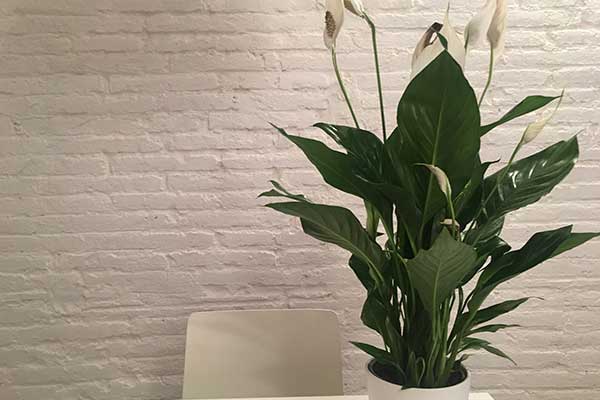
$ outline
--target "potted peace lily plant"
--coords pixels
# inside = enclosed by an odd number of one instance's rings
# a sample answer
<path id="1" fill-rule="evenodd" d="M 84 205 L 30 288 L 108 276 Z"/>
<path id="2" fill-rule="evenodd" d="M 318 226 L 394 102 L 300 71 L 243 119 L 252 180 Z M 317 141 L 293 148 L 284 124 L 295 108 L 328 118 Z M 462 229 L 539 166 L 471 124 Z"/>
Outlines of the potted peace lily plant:
<path id="1" fill-rule="evenodd" d="M 479 335 L 506 329 L 512 325 L 490 322 L 528 301 L 527 297 L 489 305 L 483 303 L 497 287 L 540 264 L 596 237 L 597 233 L 574 233 L 572 226 L 536 233 L 518 250 L 501 239 L 505 218 L 511 212 L 537 202 L 565 178 L 573 168 L 578 156 L 577 137 L 562 141 L 530 156 L 520 159 L 519 152 L 540 133 L 558 107 L 563 97 L 529 96 L 494 123 L 482 124 L 479 110 L 491 81 L 495 64 L 503 49 L 506 12 L 506 0 L 489 0 L 465 28 L 464 39 L 452 28 L 447 11 L 443 24 L 432 24 L 419 42 L 413 56 L 411 80 L 397 106 L 397 126 L 389 136 L 386 130 L 375 26 L 360 1 L 327 0 L 325 42 L 331 53 L 336 75 L 356 127 L 319 123 L 315 125 L 345 151 L 334 150 L 320 141 L 292 135 L 277 127 L 280 133 L 300 148 L 330 186 L 363 199 L 366 209 L 366 220 L 364 226 L 349 209 L 313 202 L 303 195 L 292 193 L 273 180 L 274 188 L 260 196 L 287 198 L 266 206 L 300 219 L 304 232 L 319 240 L 337 245 L 351 253 L 349 265 L 367 291 L 361 317 L 364 324 L 381 335 L 382 345 L 353 343 L 372 357 L 367 369 L 369 393 L 372 400 L 467 400 L 471 378 L 462 363 L 472 351 L 483 350 L 504 358 L 510 357 Z M 364 19 L 371 29 L 381 110 L 382 137 L 361 128 L 339 71 L 335 45 L 344 17 L 345 8 Z M 548 106 L 556 102 L 554 112 L 542 115 L 526 127 L 510 159 L 494 173 L 487 172 L 498 161 L 483 161 L 479 155 L 481 138 L 500 125 Z M 478 99 L 463 71 L 467 50 L 483 42 L 490 45 L 489 78 Z"/>

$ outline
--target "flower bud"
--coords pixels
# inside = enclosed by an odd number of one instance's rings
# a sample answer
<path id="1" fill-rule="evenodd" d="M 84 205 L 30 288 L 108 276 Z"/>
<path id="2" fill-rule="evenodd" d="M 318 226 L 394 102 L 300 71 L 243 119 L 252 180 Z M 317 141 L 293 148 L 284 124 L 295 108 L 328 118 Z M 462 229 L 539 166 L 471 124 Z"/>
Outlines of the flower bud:
<path id="1" fill-rule="evenodd" d="M 324 35 L 324 40 L 326 47 L 330 49 L 334 47 L 338 36 L 343 24 L 344 18 L 344 0 L 327 0 L 326 3 L 325 26 Z"/>
<path id="2" fill-rule="evenodd" d="M 363 4 L 361 0 L 344 0 L 344 4 L 346 8 L 347 9 L 354 14 L 360 17 L 363 17 L 365 13 L 365 9 Z"/>

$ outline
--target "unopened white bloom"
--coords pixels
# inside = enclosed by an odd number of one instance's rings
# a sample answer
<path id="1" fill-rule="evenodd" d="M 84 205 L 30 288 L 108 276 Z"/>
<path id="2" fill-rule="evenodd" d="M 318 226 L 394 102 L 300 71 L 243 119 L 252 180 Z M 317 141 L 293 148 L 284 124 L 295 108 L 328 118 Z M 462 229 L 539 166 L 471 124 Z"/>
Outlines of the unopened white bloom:
<path id="1" fill-rule="evenodd" d="M 468 24 L 465 30 L 465 46 L 466 48 L 480 45 L 487 37 L 491 22 L 495 14 L 497 6 L 497 0 L 487 0 L 483 7 L 471 20 Z"/>
<path id="2" fill-rule="evenodd" d="M 361 0 L 344 0 L 344 4 L 346 8 L 347 9 L 351 12 L 360 17 L 363 17 L 365 14 L 365 8 Z"/>
<path id="3" fill-rule="evenodd" d="M 466 55 L 464 47 L 463 41 L 459 36 L 452 26 L 449 19 L 449 10 L 447 10 L 443 26 L 436 23 L 429 28 L 418 43 L 413 54 L 412 65 L 411 80 L 415 77 L 444 51 L 444 47 L 437 36 L 437 33 L 441 34 L 448 42 L 448 51 L 450 54 L 461 67 L 464 67 Z"/>
<path id="4" fill-rule="evenodd" d="M 543 130 L 548 123 L 555 115 L 561 105 L 564 94 L 562 94 L 554 110 L 551 112 L 541 116 L 538 120 L 528 125 L 523 135 L 522 143 L 525 144 L 529 143 L 535 139 Z"/>
<path id="5" fill-rule="evenodd" d="M 436 179 L 438 183 L 440 189 L 446 196 L 446 197 L 450 199 L 452 195 L 451 185 L 447 176 L 445 172 L 440 168 L 432 165 L 426 164 L 416 164 L 422 166 L 423 166 L 429 169 Z"/>
<path id="6" fill-rule="evenodd" d="M 494 59 L 495 61 L 503 54 L 505 46 L 505 32 L 506 28 L 507 6 L 508 0 L 497 0 L 496 9 L 490 24 L 487 35 L 489 41 L 494 54 Z"/>
<path id="7" fill-rule="evenodd" d="M 344 21 L 344 0 L 327 0 L 326 3 L 325 26 L 324 35 L 324 40 L 326 47 L 330 49 L 334 47 L 338 36 Z"/>
<path id="8" fill-rule="evenodd" d="M 460 225 L 456 220 L 450 219 L 446 219 L 442 221 L 441 224 L 445 226 L 451 226 L 457 229 L 460 229 Z"/>

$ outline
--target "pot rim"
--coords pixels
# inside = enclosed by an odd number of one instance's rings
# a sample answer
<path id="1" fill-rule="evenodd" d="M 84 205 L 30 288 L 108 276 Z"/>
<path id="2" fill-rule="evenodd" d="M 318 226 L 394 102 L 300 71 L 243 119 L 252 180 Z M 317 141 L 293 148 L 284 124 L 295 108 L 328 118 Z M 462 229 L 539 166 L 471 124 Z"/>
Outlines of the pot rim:
<path id="1" fill-rule="evenodd" d="M 460 382 L 451 386 L 449 386 L 438 388 L 409 388 L 405 390 L 421 390 L 430 392 L 434 392 L 438 391 L 442 392 L 452 388 L 456 388 L 461 386 L 470 384 L 471 375 L 468 369 L 461 365 L 461 366 L 465 372 L 465 378 Z M 375 378 L 383 384 L 392 386 L 396 388 L 403 386 L 388 381 L 383 379 L 377 375 L 375 373 L 371 368 L 377 361 L 373 358 L 367 362 L 365 367 L 367 371 L 371 376 Z"/>

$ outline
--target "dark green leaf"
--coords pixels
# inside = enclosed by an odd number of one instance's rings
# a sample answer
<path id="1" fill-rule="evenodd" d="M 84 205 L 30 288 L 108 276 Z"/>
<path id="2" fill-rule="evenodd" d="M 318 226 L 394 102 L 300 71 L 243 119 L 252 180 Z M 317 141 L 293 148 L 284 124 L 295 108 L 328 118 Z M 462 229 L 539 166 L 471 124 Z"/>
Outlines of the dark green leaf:
<path id="1" fill-rule="evenodd" d="M 490 344 L 490 342 L 486 340 L 477 338 L 469 337 L 463 339 L 460 349 L 460 352 L 471 349 L 476 350 L 481 349 L 482 344 L 483 345 Z"/>
<path id="2" fill-rule="evenodd" d="M 483 202 L 483 185 L 485 173 L 494 162 L 489 162 L 481 163 L 478 157 L 473 168 L 473 169 L 471 178 L 461 193 L 458 194 L 454 200 L 455 209 L 457 214 L 457 218 L 461 225 L 461 226 L 465 226 L 474 219 L 477 212 L 480 209 Z"/>
<path id="3" fill-rule="evenodd" d="M 300 194 L 293 194 L 286 190 L 282 185 L 277 182 L 272 180 L 271 184 L 276 188 L 266 192 L 261 193 L 258 197 L 283 197 L 302 202 L 310 202 L 304 195 Z"/>
<path id="4" fill-rule="evenodd" d="M 357 196 L 367 201 L 377 209 L 385 226 L 390 230 L 392 225 L 392 205 L 384 199 L 371 184 L 356 173 L 356 162 L 349 156 L 343 153 L 335 151 L 331 149 L 321 142 L 316 140 L 290 135 L 284 130 L 273 125 L 284 136 L 299 147 L 305 154 L 309 160 L 317 169 L 327 183 L 336 188 L 347 193 Z"/>
<path id="5" fill-rule="evenodd" d="M 472 269 L 463 279 L 460 286 L 466 285 L 481 269 L 486 263 L 490 257 L 494 260 L 503 255 L 511 249 L 511 246 L 507 244 L 504 240 L 497 236 L 495 236 L 485 242 L 478 242 L 475 248 L 478 257 Z"/>
<path id="6" fill-rule="evenodd" d="M 542 96 L 529 96 L 512 109 L 498 121 L 481 127 L 480 134 L 483 136 L 498 126 L 520 117 L 537 110 L 545 106 L 551 102 L 561 97 L 561 96 L 550 97 Z"/>
<path id="7" fill-rule="evenodd" d="M 516 363 L 510 357 L 500 350 L 492 346 L 491 346 L 490 342 L 482 339 L 469 337 L 463 340 L 463 345 L 460 352 L 470 349 L 475 350 L 484 350 L 489 352 L 495 355 L 509 360 L 516 365 Z"/>
<path id="8" fill-rule="evenodd" d="M 517 324 L 491 324 L 493 325 L 488 325 L 477 328 L 472 330 L 467 334 L 470 335 L 482 333 L 495 333 L 501 330 L 517 327 L 521 326 Z"/>
<path id="9" fill-rule="evenodd" d="M 408 189 L 416 191 L 417 204 L 423 204 L 424 223 L 445 206 L 445 200 L 440 190 L 435 190 L 435 178 L 426 169 L 414 167 L 419 163 L 434 165 L 445 171 L 455 193 L 459 193 L 470 179 L 472 169 L 480 147 L 479 129 L 480 125 L 480 117 L 475 94 L 464 76 L 461 68 L 447 52 L 443 52 L 409 84 L 399 103 L 397 117 L 398 126 L 385 145 L 394 163 L 394 167 L 401 179 L 408 184 Z M 410 183 L 411 178 L 416 184 Z"/>
<path id="10" fill-rule="evenodd" d="M 511 300 L 502 302 L 484 309 L 479 310 L 476 314 L 471 325 L 476 326 L 485 323 L 494 319 L 500 316 L 508 313 L 514 310 L 524 303 L 530 299 L 529 297 L 516 300 Z"/>
<path id="11" fill-rule="evenodd" d="M 521 249 L 507 253 L 497 259 L 491 263 L 485 268 L 480 276 L 474 291 L 474 295 L 468 305 L 470 310 L 477 310 L 491 291 L 500 284 L 509 280 L 551 258 L 558 247 L 569 237 L 572 227 L 573 226 L 569 226 L 555 230 L 537 233 Z"/>
<path id="12" fill-rule="evenodd" d="M 478 222 L 478 227 L 472 231 L 467 239 L 467 243 L 476 243 L 480 238 L 493 236 L 499 219 L 508 213 L 534 203 L 552 191 L 572 170 L 579 155 L 577 138 L 574 137 L 568 141 L 562 141 L 538 153 L 514 163 L 486 205 L 482 216 Z M 504 169 L 485 179 L 485 191 L 486 195 L 493 192 L 498 180 L 504 175 Z"/>
<path id="13" fill-rule="evenodd" d="M 371 132 L 347 126 L 334 125 L 323 123 L 318 123 L 313 126 L 320 128 L 327 134 L 337 143 L 346 149 L 348 154 L 357 161 L 356 166 L 365 177 L 367 179 L 376 182 L 380 180 L 382 162 L 381 158 L 383 153 L 383 144 L 379 138 Z"/>
<path id="14" fill-rule="evenodd" d="M 366 222 L 366 229 L 370 237 L 374 239 L 377 237 L 380 220 L 380 216 L 376 209 L 368 202 L 366 201 L 364 202 L 367 215 Z"/>
<path id="15" fill-rule="evenodd" d="M 485 242 L 479 242 L 476 248 L 477 253 L 479 257 L 490 257 L 494 260 L 511 250 L 511 246 L 498 236 L 495 236 Z"/>
<path id="16" fill-rule="evenodd" d="M 437 31 L 435 32 L 441 44 L 446 51 L 448 51 L 448 42 L 445 36 L 440 33 L 440 32 Z"/>
<path id="17" fill-rule="evenodd" d="M 376 184 L 374 185 L 377 189 L 387 200 L 395 205 L 395 213 L 403 229 L 407 232 L 410 237 L 411 238 L 406 240 L 413 240 L 417 236 L 419 225 L 421 220 L 419 211 L 415 203 L 415 200 L 410 191 L 398 186 L 387 183 L 382 184 Z"/>
<path id="18" fill-rule="evenodd" d="M 534 267 L 540 263 L 552 257 L 555 251 L 569 236 L 573 226 L 568 226 L 556 230 L 541 232 L 536 234 L 527 242 L 523 248 L 515 252 L 511 252 L 500 258 L 484 269 L 480 281 L 484 283 L 496 282 L 500 283 L 510 279 Z"/>
<path id="19" fill-rule="evenodd" d="M 411 352 L 408 358 L 406 370 L 409 379 L 406 383 L 405 388 L 416 387 L 420 386 L 424 375 L 426 367 L 426 363 L 423 357 L 417 357 L 414 352 Z"/>
<path id="20" fill-rule="evenodd" d="M 598 237 L 600 237 L 600 233 L 571 233 L 569 237 L 558 247 L 552 256 L 553 257 L 557 256 L 563 253 L 571 250 L 579 246 L 584 244 L 589 241 Z"/>
<path id="21" fill-rule="evenodd" d="M 385 327 L 387 334 L 389 338 L 389 347 L 397 360 L 403 360 L 405 356 L 404 352 L 405 346 L 405 340 L 401 335 L 400 328 L 400 324 L 398 320 L 393 322 L 388 315 L 385 322 Z"/>
<path id="22" fill-rule="evenodd" d="M 411 282 L 417 291 L 423 304 L 430 315 L 434 315 L 441 304 L 457 287 L 471 268 L 476 259 L 475 250 L 471 247 L 455 240 L 445 228 L 430 249 L 420 251 L 414 259 L 409 260 L 407 269 Z"/>
<path id="23" fill-rule="evenodd" d="M 387 341 L 387 336 L 385 333 L 385 323 L 387 316 L 387 310 L 381 299 L 379 292 L 373 289 L 368 292 L 367 298 L 362 308 L 361 317 L 362 322 L 368 327 L 380 333 L 384 339 L 384 341 Z"/>
<path id="24" fill-rule="evenodd" d="M 370 274 L 370 269 L 368 264 L 367 264 L 358 257 L 353 255 L 349 261 L 349 265 L 359 280 L 368 291 L 374 288 L 375 282 Z"/>
<path id="25" fill-rule="evenodd" d="M 283 129 L 275 127 L 279 130 L 279 132 L 300 148 L 319 171 L 327 183 L 336 188 L 345 192 L 364 198 L 369 189 L 364 182 L 353 174 L 354 164 L 346 154 L 332 150 L 320 141 L 291 135 L 287 134 Z"/>
<path id="26" fill-rule="evenodd" d="M 492 354 L 508 360 L 512 362 L 515 366 L 517 365 L 515 361 L 509 356 L 505 353 L 499 349 L 495 347 L 488 344 L 483 344 L 480 348 L 486 351 L 487 351 Z"/>
<path id="27" fill-rule="evenodd" d="M 504 227 L 505 220 L 505 216 L 498 216 L 500 217 L 484 220 L 486 221 L 468 233 L 465 239 L 465 242 L 471 244 L 477 248 L 486 248 L 493 245 L 495 238 L 501 234 Z"/>
<path id="28" fill-rule="evenodd" d="M 544 150 L 524 159 L 515 162 L 508 171 L 507 177 L 501 182 L 496 195 L 492 197 L 486 208 L 487 215 L 496 217 L 518 209 L 535 202 L 548 193 L 571 172 L 579 155 L 577 138 L 574 137 L 568 141 L 562 141 Z M 490 192 L 492 187 L 496 185 L 497 180 L 503 173 L 504 169 L 486 179 L 486 193 Z"/>
<path id="29" fill-rule="evenodd" d="M 337 245 L 349 251 L 369 265 L 371 273 L 377 273 L 385 261 L 385 257 L 379 245 L 373 241 L 352 212 L 344 208 L 317 204 L 298 202 L 288 202 L 284 203 L 273 203 L 266 206 L 283 213 L 301 218 L 305 233 L 319 240 Z"/>
<path id="30" fill-rule="evenodd" d="M 378 348 L 369 344 L 357 342 L 350 342 L 355 346 L 371 356 L 376 360 L 384 364 L 391 365 L 395 365 L 395 361 L 392 355 L 386 351 Z"/>

